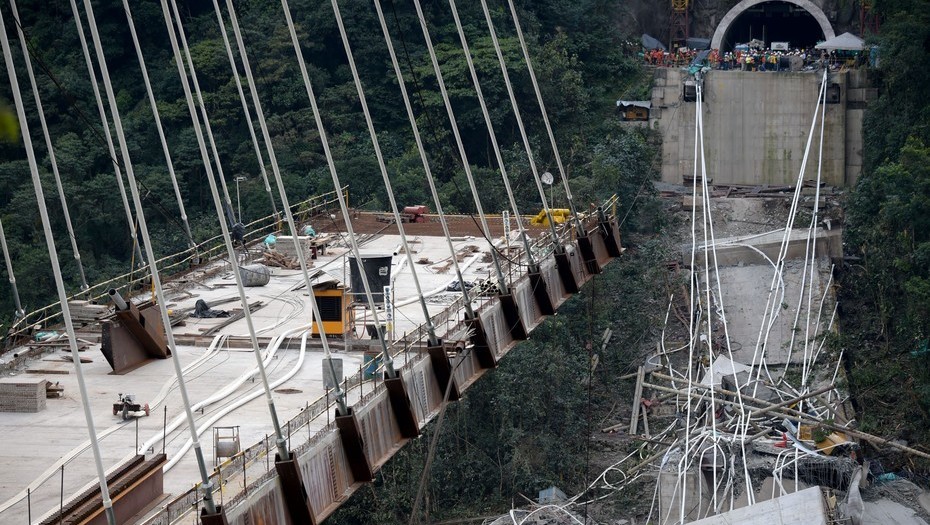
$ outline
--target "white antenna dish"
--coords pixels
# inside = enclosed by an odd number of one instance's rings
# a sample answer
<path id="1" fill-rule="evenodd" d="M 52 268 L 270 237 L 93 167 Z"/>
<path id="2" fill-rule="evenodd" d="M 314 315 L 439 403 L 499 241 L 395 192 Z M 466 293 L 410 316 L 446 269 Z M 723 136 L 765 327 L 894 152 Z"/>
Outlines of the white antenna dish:
<path id="1" fill-rule="evenodd" d="M 541 180 L 544 184 L 548 185 L 552 185 L 554 181 L 554 178 L 551 172 L 545 171 L 541 176 Z"/>

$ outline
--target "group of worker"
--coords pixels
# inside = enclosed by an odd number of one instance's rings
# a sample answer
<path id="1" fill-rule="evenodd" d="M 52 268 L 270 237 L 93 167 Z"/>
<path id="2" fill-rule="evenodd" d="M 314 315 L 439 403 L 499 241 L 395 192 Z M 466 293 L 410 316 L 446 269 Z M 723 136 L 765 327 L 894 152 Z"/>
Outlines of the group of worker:
<path id="1" fill-rule="evenodd" d="M 696 58 L 705 58 L 703 64 L 713 69 L 726 70 L 759 71 L 778 71 L 801 70 L 811 66 L 816 67 L 821 64 L 834 62 L 826 52 L 806 48 L 787 51 L 775 50 L 761 50 L 757 49 L 729 51 L 722 53 L 716 49 L 711 50 L 705 57 L 700 57 L 701 51 L 685 48 L 681 48 L 673 53 L 659 49 L 645 50 L 643 54 L 646 64 L 661 67 L 685 67 L 693 64 Z"/>

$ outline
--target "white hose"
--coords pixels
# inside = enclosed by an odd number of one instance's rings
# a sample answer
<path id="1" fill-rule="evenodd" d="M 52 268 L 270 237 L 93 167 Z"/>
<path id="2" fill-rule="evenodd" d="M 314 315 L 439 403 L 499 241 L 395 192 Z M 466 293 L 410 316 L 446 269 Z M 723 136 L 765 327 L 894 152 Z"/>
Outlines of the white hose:
<path id="1" fill-rule="evenodd" d="M 264 394 L 264 390 L 259 389 L 244 396 L 232 404 L 220 410 L 199 427 L 197 429 L 198 436 L 202 434 L 220 419 L 235 410 L 258 397 Z M 309 332 L 305 331 L 302 336 L 300 352 L 297 364 L 286 375 L 270 384 L 270 388 L 274 389 L 290 379 L 299 372 L 302 367 L 305 355 L 307 338 Z M 172 458 L 165 466 L 163 471 L 168 472 L 186 454 L 193 444 L 191 438 L 189 438 L 179 450 L 175 451 Z M 254 375 L 258 371 L 257 367 L 249 371 L 249 375 Z M 277 340 L 278 347 L 283 338 Z M 269 357 L 265 358 L 270 360 L 271 352 L 269 349 Z"/>

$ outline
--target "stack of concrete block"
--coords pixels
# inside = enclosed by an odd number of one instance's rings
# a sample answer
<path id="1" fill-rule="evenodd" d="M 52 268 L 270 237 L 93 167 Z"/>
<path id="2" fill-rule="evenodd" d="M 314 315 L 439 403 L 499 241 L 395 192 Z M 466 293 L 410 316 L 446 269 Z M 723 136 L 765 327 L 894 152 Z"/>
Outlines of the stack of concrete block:
<path id="1" fill-rule="evenodd" d="M 46 408 L 46 382 L 45 378 L 20 377 L 0 378 L 0 412 L 14 412 L 29 413 L 38 412 Z"/>
<path id="2" fill-rule="evenodd" d="M 291 236 L 278 236 L 275 245 L 275 250 L 279 253 L 287 257 L 297 259 L 297 253 L 295 249 L 293 237 Z M 304 252 L 305 258 L 309 260 L 312 252 L 310 246 L 312 238 L 308 236 L 298 236 L 297 238 L 300 245 Z"/>
<path id="3" fill-rule="evenodd" d="M 95 322 L 105 317 L 109 314 L 109 310 L 108 306 L 95 304 L 85 300 L 72 300 L 68 302 L 72 318 L 76 322 Z"/>

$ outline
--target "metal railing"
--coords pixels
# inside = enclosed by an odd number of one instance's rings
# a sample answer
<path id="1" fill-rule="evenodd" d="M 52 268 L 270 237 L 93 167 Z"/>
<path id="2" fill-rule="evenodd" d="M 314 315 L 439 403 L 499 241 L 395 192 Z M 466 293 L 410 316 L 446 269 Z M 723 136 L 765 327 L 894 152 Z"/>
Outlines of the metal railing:
<path id="1" fill-rule="evenodd" d="M 229 458 L 215 468 L 209 478 L 214 486 L 214 498 L 226 508 L 232 508 L 276 475 L 273 463 L 276 447 L 274 436 L 268 435 L 260 441 Z M 337 405 L 330 390 L 306 404 L 302 411 L 283 425 L 282 431 L 288 440 L 288 447 L 298 457 L 336 428 L 329 417 Z M 202 504 L 201 483 L 196 483 L 189 490 L 170 501 L 146 521 L 144 525 L 171 525 L 188 516 L 192 516 L 196 523 Z M 428 331 L 425 322 L 389 344 L 389 351 L 396 359 L 403 357 L 402 371 L 408 370 L 426 356 L 419 350 L 427 339 Z M 383 391 L 384 386 L 377 372 L 372 379 L 365 380 L 365 370 L 361 367 L 343 380 L 343 390 L 348 397 L 354 397 L 356 409 Z M 440 334 L 452 334 L 465 329 L 464 320 L 457 318 L 463 307 L 464 297 L 460 296 L 430 319 Z M 335 191 L 293 205 L 292 209 L 308 206 L 302 213 L 311 214 L 317 209 L 335 202 Z M 275 231 L 270 229 L 274 224 L 258 224 L 275 217 L 269 216 L 246 225 L 252 228 L 249 236 L 254 239 Z M 551 239 L 548 235 L 532 240 L 531 249 L 541 257 L 551 252 Z M 521 277 L 527 266 L 519 260 L 506 261 L 506 273 L 512 281 Z M 571 242 L 575 233 L 569 222 L 558 226 L 557 231 L 560 243 Z M 224 248 L 218 235 L 198 245 L 204 248 L 211 243 L 219 243 L 199 253 L 214 254 Z M 192 258 L 195 252 L 193 248 L 161 260 L 166 261 L 172 257 L 185 256 L 165 269 L 175 268 Z M 615 195 L 603 203 L 603 208 L 610 217 L 617 199 Z M 487 297 L 472 297 L 479 304 L 476 311 L 481 311 L 491 300 Z M 311 425 L 325 414 L 327 418 L 326 424 L 314 431 Z M 107 281 L 113 283 L 126 278 L 128 274 Z M 592 218 L 592 213 L 582 217 L 586 223 Z M 54 308 L 56 303 L 36 312 Z M 51 319 L 59 313 L 48 315 L 44 319 Z M 99 289 L 100 284 L 91 289 Z"/>
<path id="2" fill-rule="evenodd" d="M 178 275 L 199 266 L 225 256 L 225 246 L 222 235 L 217 235 L 179 252 L 165 256 L 155 261 L 160 274 L 166 277 Z M 126 295 L 137 285 L 148 280 L 148 264 L 98 283 L 85 290 L 72 294 L 67 300 L 85 299 L 95 302 L 105 298 L 109 289 L 114 288 Z M 61 321 L 61 302 L 57 301 L 28 313 L 14 323 L 7 335 L 8 340 L 13 341 L 24 336 L 36 325 L 46 327 Z M 291 210 L 297 222 L 305 221 L 319 210 L 337 203 L 336 191 L 334 190 L 291 205 Z M 256 243 L 270 234 L 281 230 L 281 218 L 273 214 L 255 220 L 245 225 L 246 230 L 245 239 L 247 245 Z M 344 186 L 342 190 L 348 200 L 348 186 Z"/>

